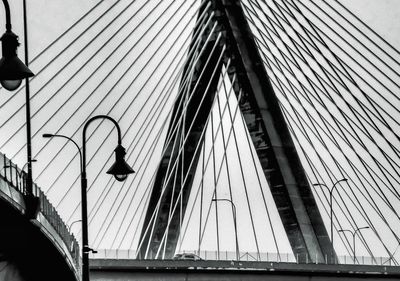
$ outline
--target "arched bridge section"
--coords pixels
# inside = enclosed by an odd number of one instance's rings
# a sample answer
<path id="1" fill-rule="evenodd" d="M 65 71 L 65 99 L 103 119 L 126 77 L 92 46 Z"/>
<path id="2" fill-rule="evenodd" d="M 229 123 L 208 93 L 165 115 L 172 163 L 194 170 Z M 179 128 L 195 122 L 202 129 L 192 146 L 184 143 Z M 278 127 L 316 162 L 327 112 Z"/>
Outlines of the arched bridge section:
<path id="1" fill-rule="evenodd" d="M 1 153 L 0 156 L 0 235 L 0 280 L 57 280 L 64 281 L 80 280 L 79 266 L 80 261 L 78 244 L 73 235 L 69 234 L 68 230 L 56 211 L 39 188 L 34 184 L 34 194 L 40 198 L 40 209 L 35 219 L 27 218 L 24 182 L 25 174 Z"/>

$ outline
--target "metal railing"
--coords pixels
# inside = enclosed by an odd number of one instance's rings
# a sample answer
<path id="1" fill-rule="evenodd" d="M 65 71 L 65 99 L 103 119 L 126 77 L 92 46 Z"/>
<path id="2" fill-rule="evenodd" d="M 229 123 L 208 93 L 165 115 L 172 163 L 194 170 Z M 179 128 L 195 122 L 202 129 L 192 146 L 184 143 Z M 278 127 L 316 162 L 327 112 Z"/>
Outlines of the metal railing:
<path id="1" fill-rule="evenodd" d="M 240 261 L 267 262 L 297 263 L 297 260 L 304 260 L 306 264 L 316 264 L 310 257 L 300 258 L 291 253 L 279 253 L 259 252 L 261 253 L 253 252 L 240 252 Z M 379 257 L 357 256 L 354 261 L 353 256 L 344 256 L 337 256 L 337 264 L 360 265 L 371 265 L 394 266 L 398 266 L 389 257 Z M 97 249 L 97 253 L 90 256 L 91 259 L 136 259 L 137 250 L 128 249 Z M 232 251 L 187 251 L 181 251 L 180 254 L 185 253 L 194 255 L 202 260 L 217 261 L 236 261 L 236 252 Z M 329 264 L 327 257 L 323 262 L 318 262 L 318 264 Z M 317 256 L 314 260 L 318 260 Z"/>
<path id="2" fill-rule="evenodd" d="M 40 210 L 43 215 L 55 230 L 67 247 L 70 254 L 71 254 L 77 270 L 79 271 L 81 262 L 80 257 L 79 245 L 75 237 L 69 232 L 67 227 L 56 210 L 49 201 L 48 199 L 41 189 L 35 184 L 33 184 L 33 194 L 40 198 Z M 0 153 L 0 178 L 24 195 L 26 195 L 26 181 L 25 181 L 27 174 L 19 168 L 7 158 L 4 154 Z"/>
<path id="3" fill-rule="evenodd" d="M 8 183 L 17 190 L 21 192 L 22 194 L 26 194 L 26 184 L 25 186 L 26 173 L 22 171 L 4 155 L 5 154 L 0 153 L 0 175 L 2 179 Z"/>

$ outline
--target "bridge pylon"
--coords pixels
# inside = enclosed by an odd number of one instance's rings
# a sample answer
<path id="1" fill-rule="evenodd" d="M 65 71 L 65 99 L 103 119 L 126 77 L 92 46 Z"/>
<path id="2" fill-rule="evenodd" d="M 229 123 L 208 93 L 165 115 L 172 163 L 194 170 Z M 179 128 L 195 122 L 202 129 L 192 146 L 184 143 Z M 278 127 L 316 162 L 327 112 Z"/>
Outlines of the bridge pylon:
<path id="1" fill-rule="evenodd" d="M 227 70 L 235 91 L 236 96 L 240 96 L 239 106 L 270 189 L 293 252 L 299 262 L 307 260 L 317 262 L 328 260 L 332 263 L 337 259 L 314 198 L 304 170 L 275 94 L 239 0 L 214 0 L 203 2 L 199 11 L 198 24 L 192 34 L 202 33 L 201 39 L 192 41 L 192 52 L 188 56 L 166 139 L 164 155 L 160 163 L 145 218 L 139 246 L 139 258 L 171 258 L 175 253 L 180 231 L 180 227 L 187 205 L 193 179 L 200 153 L 196 148 L 203 143 L 202 132 L 212 108 L 212 102 L 215 96 L 222 66 L 231 61 Z M 179 201 L 180 211 L 175 211 L 173 207 Z M 193 92 L 192 98 L 187 95 Z"/>

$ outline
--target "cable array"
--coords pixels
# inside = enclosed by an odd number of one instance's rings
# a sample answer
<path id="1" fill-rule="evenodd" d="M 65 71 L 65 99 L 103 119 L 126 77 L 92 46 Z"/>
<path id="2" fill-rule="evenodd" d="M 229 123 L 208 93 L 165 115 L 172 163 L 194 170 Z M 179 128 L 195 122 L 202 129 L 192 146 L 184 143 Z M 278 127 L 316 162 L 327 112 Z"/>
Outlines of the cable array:
<path id="1" fill-rule="evenodd" d="M 37 75 L 31 80 L 32 128 L 35 179 L 69 225 L 80 219 L 79 152 L 66 141 L 59 139 L 45 140 L 40 137 L 42 133 L 64 134 L 80 143 L 82 127 L 89 118 L 98 114 L 106 114 L 117 119 L 123 133 L 123 144 L 127 150 L 126 159 L 136 172 L 121 184 L 103 174 L 113 161 L 113 150 L 116 145 L 114 128 L 100 121 L 88 130 L 88 162 L 87 160 L 90 243 L 93 248 L 145 249 L 145 258 L 167 258 L 169 233 L 176 230 L 171 224 L 175 215 L 179 214 L 177 253 L 190 250 L 201 255 L 202 251 L 215 251 L 215 259 L 238 258 L 245 252 L 256 260 L 264 260 L 266 252 L 275 252 L 278 258 L 291 250 L 240 107 L 245 90 L 236 87 L 237 75 L 228 75 L 228 69 L 235 67 L 226 52 L 230 44 L 219 30 L 218 17 L 212 9 L 212 1 L 134 1 L 122 0 L 111 3 L 99 0 L 92 8 L 30 62 Z M 337 186 L 331 207 L 327 188 L 314 187 L 313 193 L 328 229 L 333 219 L 336 253 L 352 255 L 387 256 L 393 263 L 398 264 L 400 179 L 399 104 L 400 53 L 365 24 L 339 1 L 243 0 L 242 6 L 310 184 L 320 183 L 329 187 L 342 178 L 349 180 Z M 0 108 L 5 114 L 0 115 L 0 148 L 15 162 L 23 164 L 24 101 L 17 95 L 23 88 L 1 102 Z M 197 85 L 214 55 L 219 59 L 211 69 L 218 82 L 214 98 L 192 158 L 185 151 L 196 117 L 204 113 L 197 110 L 190 121 L 187 109 L 192 99 L 198 98 L 200 109 L 211 84 Z M 178 155 L 168 163 L 158 202 L 151 212 L 151 221 L 145 225 L 145 217 L 158 170 L 169 145 Z M 150 249 L 141 232 L 152 235 L 158 228 L 156 217 L 162 212 L 161 203 L 170 182 L 172 189 L 165 215 L 167 225 L 158 242 L 157 249 Z M 355 230 L 365 226 L 369 228 L 358 233 L 359 246 L 354 250 L 350 237 L 340 230 Z M 185 186 L 191 180 L 191 194 L 184 200 Z M 206 89 L 200 98 L 193 96 L 200 85 Z M 203 55 L 206 59 L 203 69 L 195 69 Z M 80 228 L 74 228 L 75 235 L 80 236 Z M 334 208 L 333 217 L 329 218 L 330 208 Z M 195 168 L 194 179 L 188 172 Z M 183 163 L 190 163 L 185 171 Z M 183 109 L 174 113 L 174 107 Z"/>
<path id="2" fill-rule="evenodd" d="M 329 187 L 342 178 L 349 179 L 346 183 L 340 184 L 334 194 L 334 218 L 335 236 L 341 238 L 335 244 L 335 248 L 347 251 L 349 255 L 355 254 L 349 239 L 338 230 L 349 229 L 353 231 L 360 227 L 368 226 L 369 230 L 357 233 L 362 245 L 358 250 L 374 257 L 377 252 L 390 258 L 397 263 L 396 259 L 392 255 L 399 242 L 398 218 L 399 180 L 398 167 L 399 163 L 398 109 L 396 105 L 399 101 L 396 93 L 399 89 L 398 81 L 398 52 L 389 44 L 376 35 L 365 34 L 358 26 L 361 21 L 348 11 L 343 13 L 344 6 L 339 3 L 328 3 L 320 1 L 298 2 L 290 0 L 274 1 L 242 1 L 266 68 L 279 100 L 288 125 L 297 147 L 311 184 L 322 183 Z M 320 207 L 321 212 L 325 212 L 326 224 L 329 228 L 329 195 L 326 188 L 315 188 L 313 192 Z"/>

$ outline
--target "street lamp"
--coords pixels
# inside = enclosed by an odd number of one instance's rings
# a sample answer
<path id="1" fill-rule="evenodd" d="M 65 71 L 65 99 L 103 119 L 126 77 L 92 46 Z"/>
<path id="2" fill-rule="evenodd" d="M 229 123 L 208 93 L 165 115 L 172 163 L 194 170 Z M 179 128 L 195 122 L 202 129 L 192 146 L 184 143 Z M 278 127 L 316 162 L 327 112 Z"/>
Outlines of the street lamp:
<path id="1" fill-rule="evenodd" d="M 7 0 L 2 0 L 5 8 L 6 24 L 6 31 L 0 39 L 2 42 L 2 57 L 0 60 L 0 84 L 6 89 L 10 91 L 16 90 L 21 84 L 23 79 L 25 79 L 26 105 L 26 118 L 27 140 L 27 158 L 28 168 L 26 182 L 26 193 L 24 197 L 26 208 L 25 213 L 28 218 L 31 219 L 35 218 L 40 206 L 39 198 L 33 195 L 32 167 L 31 150 L 31 136 L 30 113 L 29 77 L 35 76 L 27 66 L 28 62 L 27 29 L 26 16 L 26 0 L 23 1 L 24 21 L 24 30 L 25 38 L 24 42 L 25 50 L 25 64 L 17 57 L 17 48 L 19 45 L 18 36 L 12 32 L 10 10 L 9 5 Z"/>
<path id="2" fill-rule="evenodd" d="M 72 227 L 75 223 L 82 222 L 82 220 L 77 220 L 73 221 L 69 226 L 67 226 L 68 231 L 71 232 Z"/>
<path id="3" fill-rule="evenodd" d="M 213 197 L 212 202 L 223 201 L 229 202 L 232 206 L 233 217 L 234 221 L 235 236 L 236 252 L 236 258 L 239 262 L 240 258 L 239 247 L 238 241 L 237 228 L 237 220 L 236 211 L 236 207 L 233 201 L 229 199 L 224 198 L 218 199 L 214 198 Z"/>
<path id="4" fill-rule="evenodd" d="M 315 186 L 322 186 L 326 187 L 329 191 L 329 196 L 330 214 L 330 226 L 331 238 L 332 250 L 333 248 L 333 200 L 332 202 L 333 196 L 333 192 L 337 184 L 344 181 L 349 181 L 345 178 L 344 178 L 335 182 L 333 186 L 330 188 L 326 185 L 323 183 L 316 183 L 312 185 Z M 332 252 L 333 254 L 333 251 Z"/>
<path id="5" fill-rule="evenodd" d="M 6 22 L 6 31 L 0 39 L 2 42 L 2 57 L 0 60 L 0 82 L 2 86 L 6 89 L 10 91 L 16 90 L 21 84 L 23 79 L 31 77 L 34 75 L 28 67 L 18 58 L 17 53 L 17 48 L 19 45 L 18 36 L 12 32 L 11 25 L 10 8 L 7 0 L 2 0 L 5 8 Z"/>
<path id="6" fill-rule="evenodd" d="M 354 232 L 350 230 L 346 229 L 341 229 L 337 232 L 343 232 L 343 233 L 347 231 L 351 233 L 353 237 L 353 261 L 355 264 L 356 260 L 356 252 L 355 243 L 355 239 L 357 232 L 358 232 L 363 229 L 369 229 L 369 226 L 364 226 L 366 227 L 361 227 L 357 228 Z"/>
<path id="7" fill-rule="evenodd" d="M 98 119 L 107 119 L 113 122 L 117 129 L 118 133 L 118 144 L 115 150 L 116 161 L 106 173 L 111 174 L 119 181 L 125 180 L 128 174 L 134 173 L 133 169 L 125 162 L 124 158 L 125 154 L 125 150 L 121 144 L 121 132 L 118 123 L 110 117 L 106 115 L 98 115 L 89 119 L 84 126 L 83 130 L 82 145 L 82 151 L 75 141 L 69 137 L 57 134 L 43 134 L 44 138 L 60 137 L 65 138 L 73 143 L 78 149 L 80 157 L 81 179 L 81 198 L 82 220 L 82 281 L 89 281 L 89 252 L 93 250 L 89 247 L 88 238 L 88 229 L 87 206 L 87 188 L 86 165 L 86 131 L 89 124 Z"/>

